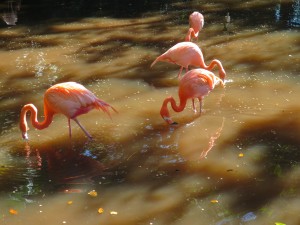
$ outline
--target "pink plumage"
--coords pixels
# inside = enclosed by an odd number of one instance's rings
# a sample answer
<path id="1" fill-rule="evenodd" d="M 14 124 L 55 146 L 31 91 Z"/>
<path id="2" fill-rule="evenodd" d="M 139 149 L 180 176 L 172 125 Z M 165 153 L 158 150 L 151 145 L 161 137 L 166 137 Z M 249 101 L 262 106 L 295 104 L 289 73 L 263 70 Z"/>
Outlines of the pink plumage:
<path id="1" fill-rule="evenodd" d="M 26 120 L 26 115 L 27 111 L 31 111 L 31 121 L 33 126 L 38 129 L 43 129 L 47 127 L 51 124 L 53 116 L 58 113 L 63 114 L 68 118 L 69 128 L 69 134 L 71 138 L 71 134 L 70 119 L 74 120 L 80 127 L 87 136 L 88 138 L 92 138 L 85 128 L 78 122 L 77 116 L 87 113 L 93 109 L 101 109 L 110 116 L 109 110 L 110 108 L 116 112 L 116 111 L 112 106 L 96 97 L 93 93 L 80 84 L 73 82 L 66 82 L 57 84 L 51 87 L 45 92 L 44 99 L 44 115 L 45 117 L 44 121 L 40 122 L 37 121 L 37 111 L 36 107 L 32 104 L 28 104 L 23 107 L 21 111 L 20 129 L 21 129 L 23 138 L 27 139 L 27 132 L 28 128 Z"/>

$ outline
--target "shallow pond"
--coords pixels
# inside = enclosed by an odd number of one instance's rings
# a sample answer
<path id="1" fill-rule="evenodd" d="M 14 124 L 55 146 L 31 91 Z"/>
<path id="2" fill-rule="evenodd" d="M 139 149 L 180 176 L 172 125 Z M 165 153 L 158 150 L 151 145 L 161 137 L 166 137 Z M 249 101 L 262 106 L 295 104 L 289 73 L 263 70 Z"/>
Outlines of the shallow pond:
<path id="1" fill-rule="evenodd" d="M 91 1 L 87 4 L 79 1 L 32 1 L 19 1 L 1 2 L 2 23 L 0 27 L 0 83 L 1 87 L 0 104 L 0 224 L 58 224 L 155 225 L 212 224 L 216 225 L 237 224 L 300 224 L 299 208 L 300 202 L 300 88 L 300 37 L 299 33 L 300 19 L 299 1 L 222 1 L 122 1 Z M 217 86 L 204 100 L 203 113 L 193 112 L 191 100 L 183 112 L 177 113 L 170 109 L 171 116 L 179 124 L 170 126 L 159 115 L 163 100 L 170 95 L 178 101 L 177 87 L 179 66 L 161 62 L 150 68 L 154 59 L 175 44 L 183 41 L 188 29 L 188 16 L 193 10 L 204 14 L 205 24 L 196 42 L 202 50 L 207 63 L 215 58 L 221 61 L 226 71 L 225 88 Z M 93 141 L 89 141 L 76 123 L 72 122 L 72 139 L 69 138 L 67 118 L 57 114 L 48 129 L 37 130 L 30 126 L 28 143 L 22 140 L 19 124 L 20 111 L 23 105 L 33 102 L 39 110 L 39 120 L 43 119 L 43 93 L 52 85 L 66 81 L 79 82 L 116 109 L 119 113 L 111 113 L 111 119 L 102 112 L 94 110 L 78 118 L 93 137 Z M 230 24 L 224 24 L 224 19 L 228 11 L 231 17 Z"/>

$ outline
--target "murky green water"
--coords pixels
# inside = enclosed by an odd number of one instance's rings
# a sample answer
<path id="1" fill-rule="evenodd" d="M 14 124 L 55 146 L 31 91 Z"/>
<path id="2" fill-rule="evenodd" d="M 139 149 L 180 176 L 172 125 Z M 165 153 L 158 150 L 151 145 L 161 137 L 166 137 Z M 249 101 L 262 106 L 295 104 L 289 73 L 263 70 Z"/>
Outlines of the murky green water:
<path id="1" fill-rule="evenodd" d="M 0 104 L 0 224 L 109 224 L 113 225 L 128 224 L 178 225 L 183 224 L 274 224 L 278 222 L 286 224 L 299 224 L 300 186 L 300 134 L 299 76 L 300 68 L 299 1 L 220 1 L 121 1 L 90 1 L 88 5 L 82 1 L 45 1 L 41 3 L 14 1 L 11 6 L 8 2 L 1 2 L 2 16 L 13 18 L 16 25 L 8 25 L 3 20 L 0 29 L 0 83 L 1 87 Z M 196 10 L 204 14 L 205 22 L 197 43 L 202 50 L 207 64 L 214 58 L 221 60 L 227 73 L 225 89 L 217 87 L 204 99 L 203 114 L 193 113 L 191 101 L 183 112 L 177 113 L 171 110 L 171 116 L 179 124 L 171 127 L 165 123 L 159 113 L 163 100 L 171 95 L 177 100 L 178 66 L 161 62 L 150 68 L 154 59 L 178 42 L 183 41 L 188 29 L 188 15 Z M 77 81 L 118 110 L 111 119 L 101 112 L 95 110 L 78 118 L 95 139 L 90 142 L 77 125 L 72 123 L 73 138 L 69 139 L 67 118 L 57 114 L 48 129 L 37 130 L 30 126 L 28 143 L 22 140 L 19 128 L 19 116 L 22 106 L 28 103 L 34 103 L 39 110 L 39 120 L 43 119 L 43 94 L 51 85 L 67 81 Z M 224 31 L 224 18 L 229 11 L 231 18 L 228 30 Z M 97 192 L 97 196 L 91 194 L 92 189 Z"/>

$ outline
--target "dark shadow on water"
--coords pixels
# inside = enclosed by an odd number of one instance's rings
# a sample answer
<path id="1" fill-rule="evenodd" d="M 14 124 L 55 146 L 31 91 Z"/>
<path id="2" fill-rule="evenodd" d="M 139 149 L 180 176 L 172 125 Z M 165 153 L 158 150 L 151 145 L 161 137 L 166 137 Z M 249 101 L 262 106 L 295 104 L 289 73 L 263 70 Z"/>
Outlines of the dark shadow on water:
<path id="1" fill-rule="evenodd" d="M 193 170 L 190 162 L 184 159 L 178 152 L 177 140 L 174 134 L 177 129 L 181 129 L 192 120 L 186 118 L 178 126 L 168 126 L 163 123 L 152 124 L 152 129 L 145 129 L 128 139 L 114 144 L 107 140 L 96 140 L 92 142 L 84 142 L 85 137 L 69 142 L 63 137 L 57 140 L 28 148 L 22 153 L 17 150 L 11 153 L 16 157 L 24 157 L 27 161 L 26 169 L 31 168 L 36 170 L 32 177 L 36 190 L 29 198 L 39 197 L 43 194 L 53 194 L 67 190 L 74 192 L 86 192 L 86 185 L 93 186 L 95 190 L 112 187 L 122 184 L 131 185 L 146 185 L 153 191 L 158 190 L 166 185 L 179 181 L 184 177 L 194 175 L 211 177 L 212 190 L 204 192 L 200 190 L 187 194 L 187 198 L 203 199 L 214 194 L 222 194 L 226 192 L 234 193 L 234 201 L 229 207 L 230 212 L 235 215 L 251 211 L 258 211 L 277 198 L 289 188 L 284 182 L 284 178 L 294 168 L 300 165 L 300 141 L 298 137 L 300 130 L 300 108 L 290 108 L 269 119 L 249 121 L 237 132 L 235 137 L 218 145 L 218 149 L 232 149 L 232 146 L 243 146 L 245 156 L 250 155 L 250 151 L 254 150 L 260 146 L 264 146 L 264 150 L 255 161 L 260 171 L 249 178 L 240 180 L 226 179 L 222 182 L 216 182 L 219 178 L 215 171 Z M 10 181 L 14 186 L 21 187 L 17 190 L 24 194 L 21 189 L 24 185 L 22 180 L 12 181 L 6 176 L 6 182 Z M 188 205 L 182 204 L 176 211 L 181 214 Z M 0 191 L 9 191 L 9 187 L 2 183 Z M 159 163 L 169 159 L 169 163 Z M 294 194 L 300 191 L 295 190 Z M 25 171 L 20 170 L 20 174 Z"/>
<path id="2" fill-rule="evenodd" d="M 1 183 L 0 192 L 12 192 L 14 189 L 20 201 L 38 198 L 44 195 L 54 194 L 58 192 L 63 192 L 67 190 L 77 192 L 85 192 L 87 187 L 93 186 L 96 189 L 105 186 L 113 186 L 123 183 L 129 184 L 134 183 L 148 184 L 155 189 L 163 186 L 162 179 L 166 182 L 176 179 L 177 176 L 183 176 L 187 166 L 187 161 L 177 152 L 178 144 L 178 137 L 174 136 L 176 130 L 181 128 L 196 118 L 185 118 L 181 123 L 175 126 L 167 126 L 163 120 L 159 123 L 155 125 L 151 125 L 151 129 L 144 129 L 137 134 L 126 140 L 115 142 L 100 139 L 92 141 L 87 141 L 85 136 L 81 136 L 77 139 L 71 140 L 65 135 L 52 141 L 42 141 L 38 144 L 23 143 L 23 149 L 13 149 L 9 153 L 12 158 L 18 159 L 19 162 L 11 166 L 3 167 L 6 172 L 1 175 Z M 161 167 L 157 163 L 158 159 L 165 160 L 170 158 L 170 163 Z M 144 167 L 149 164 L 149 158 L 153 160 L 153 167 Z M 141 171 L 142 176 L 131 175 L 139 170 Z M 32 188 L 28 191 L 28 181 Z M 201 155 L 201 148 L 199 151 L 199 159 Z"/>
<path id="3" fill-rule="evenodd" d="M 238 135 L 222 147 L 235 145 L 244 149 L 245 155 L 249 155 L 258 148 L 262 151 L 261 156 L 254 159 L 260 169 L 259 173 L 255 175 L 252 179 L 245 182 L 238 182 L 230 187 L 235 194 L 236 199 L 232 206 L 233 211 L 239 212 L 243 211 L 247 212 L 261 209 L 273 199 L 278 198 L 282 193 L 286 192 L 289 188 L 285 183 L 284 177 L 287 176 L 292 169 L 300 166 L 300 141 L 299 137 L 300 129 L 300 108 L 294 108 L 285 110 L 272 118 L 246 123 L 237 133 Z"/>
<path id="4" fill-rule="evenodd" d="M 100 160 L 96 159 L 89 149 L 85 149 L 83 146 L 81 151 L 73 146 L 71 140 L 64 140 L 63 138 L 49 146 L 42 144 L 38 146 L 24 142 L 24 149 L 20 150 L 16 149 L 11 151 L 9 153 L 18 163 L 5 166 L 2 166 L 0 192 L 4 192 L 11 193 L 11 200 L 25 201 L 32 201 L 37 198 L 40 198 L 44 195 L 54 194 L 59 192 L 74 193 L 80 193 L 86 191 L 86 187 L 95 185 L 97 180 L 101 180 L 102 176 L 107 175 L 106 169 L 107 165 L 103 164 Z"/>
<path id="5" fill-rule="evenodd" d="M 74 18 L 95 17 L 103 17 L 126 18 L 132 18 L 141 16 L 145 12 L 161 10 L 163 12 L 165 12 L 172 9 L 172 3 L 179 2 L 182 1 L 174 1 L 169 0 L 153 1 L 139 0 L 141 1 L 133 0 L 125 0 L 121 1 L 117 0 L 111 1 L 105 1 L 91 0 L 85 1 L 75 0 L 71 1 L 57 0 L 52 1 L 48 0 L 36 1 L 38 0 L 33 0 L 31 1 L 24 1 L 22 7 L 26 9 L 22 18 L 25 22 L 30 23 L 36 23 L 36 21 L 40 21 L 51 20 L 55 21 L 63 19 L 67 21 L 73 20 Z"/>

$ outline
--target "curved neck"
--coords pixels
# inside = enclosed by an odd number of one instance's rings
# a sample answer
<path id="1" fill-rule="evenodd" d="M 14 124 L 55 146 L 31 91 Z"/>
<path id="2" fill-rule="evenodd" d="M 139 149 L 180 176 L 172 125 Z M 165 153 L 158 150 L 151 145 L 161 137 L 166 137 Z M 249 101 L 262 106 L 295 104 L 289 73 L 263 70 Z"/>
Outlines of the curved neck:
<path id="1" fill-rule="evenodd" d="M 205 63 L 203 59 L 203 57 L 201 61 L 200 59 L 200 66 L 207 70 L 211 71 L 214 67 L 216 65 L 218 67 L 219 71 L 219 75 L 222 80 L 224 80 L 225 76 L 225 74 L 226 74 L 221 62 L 220 61 L 216 59 L 212 60 L 208 66 Z"/>
<path id="2" fill-rule="evenodd" d="M 28 104 L 24 106 L 21 111 L 20 122 L 20 129 L 24 132 L 25 132 L 29 129 L 28 128 L 26 117 L 27 112 L 30 111 L 31 114 L 30 115 L 31 122 L 34 127 L 40 130 L 46 128 L 51 124 L 53 116 L 53 113 L 50 113 L 44 105 L 44 117 L 45 115 L 44 121 L 40 122 L 37 119 L 37 108 L 32 104 Z"/>
<path id="3" fill-rule="evenodd" d="M 192 36 L 194 38 L 196 38 L 196 36 L 195 32 L 193 28 L 189 28 L 188 32 L 185 38 L 185 41 L 191 41 Z"/>
<path id="4" fill-rule="evenodd" d="M 171 105 L 172 109 L 176 112 L 180 112 L 183 111 L 186 105 L 187 99 L 185 98 L 181 98 L 180 96 L 180 104 L 177 106 L 175 101 L 173 97 L 169 97 L 165 99 L 161 108 L 161 109 L 160 113 L 163 118 L 169 120 L 172 124 L 172 119 L 171 121 L 169 111 L 167 106 L 170 101 Z"/>
<path id="5" fill-rule="evenodd" d="M 166 99 L 167 101 L 166 105 L 169 101 L 171 104 L 172 109 L 176 112 L 180 112 L 183 111 L 186 105 L 187 99 L 185 98 L 180 98 L 180 102 L 178 106 L 177 106 L 175 101 L 173 97 L 170 97 Z"/>

